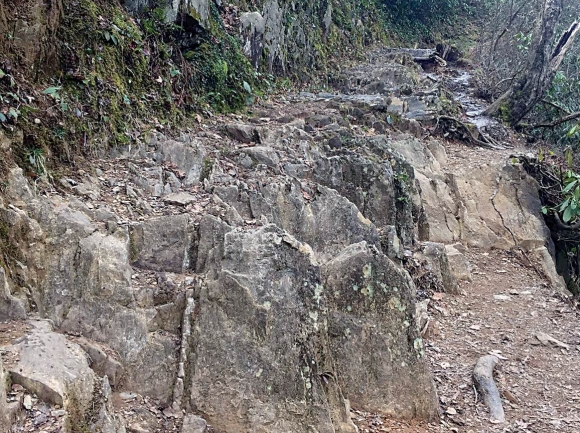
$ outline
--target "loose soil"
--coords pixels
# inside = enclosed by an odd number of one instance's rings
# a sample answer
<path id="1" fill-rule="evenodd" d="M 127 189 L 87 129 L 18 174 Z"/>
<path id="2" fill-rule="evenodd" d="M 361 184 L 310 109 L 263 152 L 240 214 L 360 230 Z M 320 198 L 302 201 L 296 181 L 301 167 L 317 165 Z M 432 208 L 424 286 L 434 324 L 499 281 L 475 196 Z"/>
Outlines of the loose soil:
<path id="1" fill-rule="evenodd" d="M 462 295 L 435 294 L 430 304 L 431 322 L 431 337 L 427 338 L 426 345 L 441 405 L 442 416 L 439 425 L 399 422 L 355 411 L 353 415 L 362 433 L 373 432 L 456 432 L 460 433 L 517 432 L 543 433 L 560 432 L 576 433 L 580 431 L 580 385 L 576 374 L 580 360 L 580 314 L 575 305 L 552 288 L 520 251 L 484 251 L 470 250 L 467 254 L 472 266 L 472 281 L 461 283 Z M 495 378 L 501 393 L 506 414 L 506 424 L 490 424 L 487 409 L 476 392 L 471 379 L 473 368 L 479 357 L 491 353 L 501 356 Z M 553 345 L 543 346 L 536 336 L 538 332 L 543 332 L 568 345 L 569 350 Z"/>

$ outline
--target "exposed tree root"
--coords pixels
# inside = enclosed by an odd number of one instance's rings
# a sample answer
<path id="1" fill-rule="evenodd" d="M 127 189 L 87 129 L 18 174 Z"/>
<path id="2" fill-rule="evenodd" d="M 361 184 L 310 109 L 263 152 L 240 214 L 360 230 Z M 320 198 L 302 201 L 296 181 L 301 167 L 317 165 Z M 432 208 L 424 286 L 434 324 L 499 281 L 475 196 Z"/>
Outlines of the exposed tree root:
<path id="1" fill-rule="evenodd" d="M 483 401 L 489 409 L 490 415 L 490 421 L 493 423 L 501 423 L 505 422 L 505 416 L 499 392 L 493 378 L 493 369 L 498 364 L 499 360 L 495 355 L 487 355 L 478 359 L 473 372 L 473 380 L 477 390 L 482 397 Z"/>
<path id="2" fill-rule="evenodd" d="M 505 149 L 505 146 L 500 145 L 499 143 L 488 135 L 484 133 L 480 130 L 474 125 L 469 125 L 454 117 L 445 115 L 440 115 L 437 119 L 435 130 L 439 127 L 440 121 L 444 121 L 454 123 L 459 129 L 463 130 L 466 134 L 467 139 L 470 144 L 490 149 L 501 150 Z M 481 139 L 474 135 L 473 130 L 475 129 L 482 139 Z"/>

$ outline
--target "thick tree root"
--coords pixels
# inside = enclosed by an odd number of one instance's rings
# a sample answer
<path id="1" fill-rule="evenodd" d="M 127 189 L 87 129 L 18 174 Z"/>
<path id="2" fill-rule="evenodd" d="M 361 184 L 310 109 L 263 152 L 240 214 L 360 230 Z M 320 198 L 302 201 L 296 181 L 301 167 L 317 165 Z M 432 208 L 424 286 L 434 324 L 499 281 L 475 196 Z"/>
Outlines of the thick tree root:
<path id="1" fill-rule="evenodd" d="M 494 355 L 487 355 L 478 359 L 473 372 L 473 381 L 484 402 L 489 409 L 490 413 L 490 421 L 493 423 L 501 423 L 505 422 L 505 416 L 499 392 L 493 378 L 493 370 L 495 366 L 500 360 Z"/>
<path id="2" fill-rule="evenodd" d="M 437 122 L 435 129 L 439 126 L 440 121 L 445 121 L 453 123 L 460 129 L 464 131 L 467 138 L 470 144 L 490 149 L 501 150 L 505 149 L 505 146 L 500 145 L 499 143 L 488 135 L 479 130 L 475 125 L 469 125 L 456 118 L 451 116 L 442 115 L 438 117 Z M 475 136 L 472 130 L 474 127 L 482 139 Z"/>

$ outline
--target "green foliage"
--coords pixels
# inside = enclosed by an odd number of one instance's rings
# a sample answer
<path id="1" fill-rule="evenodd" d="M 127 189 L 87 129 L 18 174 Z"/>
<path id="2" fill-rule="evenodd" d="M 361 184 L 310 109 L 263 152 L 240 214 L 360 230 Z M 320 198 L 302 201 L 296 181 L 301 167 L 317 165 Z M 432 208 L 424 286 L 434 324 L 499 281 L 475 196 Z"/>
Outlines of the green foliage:
<path id="1" fill-rule="evenodd" d="M 382 0 L 382 4 L 385 10 L 389 22 L 396 28 L 403 32 L 403 36 L 408 35 L 415 36 L 426 35 L 439 27 L 444 23 L 449 23 L 453 22 L 460 12 L 468 10 L 468 6 L 467 2 L 460 0 Z"/>
<path id="2" fill-rule="evenodd" d="M 580 55 L 573 55 L 566 58 L 561 70 L 556 73 L 551 84 L 551 86 L 545 97 L 545 102 L 536 106 L 532 114 L 532 123 L 548 123 L 565 116 L 570 113 L 580 111 Z M 554 128 L 543 128 L 533 131 L 535 135 L 562 148 L 569 146 L 577 149 L 580 144 L 580 123 L 574 122 L 569 122 L 559 125 Z"/>
<path id="3" fill-rule="evenodd" d="M 128 14 L 119 3 L 105 0 L 63 1 L 63 15 L 52 35 L 54 39 L 48 42 L 56 47 L 57 52 L 52 64 L 47 64 L 33 80 L 21 70 L 15 70 L 14 76 L 0 69 L 0 123 L 23 130 L 27 141 L 16 153 L 16 159 L 39 176 L 60 160 L 71 160 L 83 154 L 89 154 L 112 145 L 127 145 L 153 128 L 165 130 L 186 122 L 192 114 L 204 111 L 229 111 L 239 109 L 261 92 L 262 82 L 243 54 L 237 39 L 225 31 L 222 19 L 213 2 L 209 28 L 184 29 L 179 25 L 167 21 L 162 8 L 152 9 L 137 21 Z M 193 34 L 196 40 L 183 50 L 182 41 Z M 188 16 L 189 21 L 195 22 L 195 18 Z"/>
<path id="4" fill-rule="evenodd" d="M 559 205 L 558 210 L 562 215 L 562 220 L 566 223 L 576 220 L 580 214 L 580 175 L 569 169 L 565 174 L 563 181 L 564 185 L 562 192 L 565 200 Z"/>

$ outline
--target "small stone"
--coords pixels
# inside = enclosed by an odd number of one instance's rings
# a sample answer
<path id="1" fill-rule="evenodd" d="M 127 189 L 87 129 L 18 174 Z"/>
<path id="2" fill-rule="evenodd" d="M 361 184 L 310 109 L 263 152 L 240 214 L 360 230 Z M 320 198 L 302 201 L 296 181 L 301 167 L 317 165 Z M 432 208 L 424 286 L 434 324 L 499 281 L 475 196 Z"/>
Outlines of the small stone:
<path id="1" fill-rule="evenodd" d="M 63 416 L 66 415 L 67 412 L 63 409 L 59 409 L 57 410 L 52 410 L 50 414 L 51 414 L 52 417 L 54 417 L 58 418 Z"/>
<path id="2" fill-rule="evenodd" d="M 119 395 L 122 400 L 127 401 L 133 400 L 137 398 L 137 394 L 129 392 L 121 392 Z"/>
<path id="3" fill-rule="evenodd" d="M 176 205 L 185 206 L 193 202 L 197 199 L 194 195 L 188 193 L 182 192 L 172 193 L 164 197 L 164 201 L 168 203 Z"/>
<path id="4" fill-rule="evenodd" d="M 23 405 L 25 409 L 30 410 L 32 409 L 32 399 L 30 395 L 25 395 L 23 402 Z"/>
<path id="5" fill-rule="evenodd" d="M 207 425 L 206 421 L 202 418 L 198 416 L 189 414 L 185 416 L 183 420 L 182 433 L 203 433 L 206 431 Z"/>
<path id="6" fill-rule="evenodd" d="M 510 300 L 510 297 L 506 295 L 494 295 L 494 298 L 495 300 L 504 301 Z"/>
<path id="7" fill-rule="evenodd" d="M 48 419 L 47 415 L 43 413 L 38 413 L 40 414 L 36 415 L 33 422 L 34 426 L 42 425 L 42 424 L 46 423 Z"/>
<path id="8" fill-rule="evenodd" d="M 446 413 L 449 415 L 456 415 L 457 413 L 456 409 L 452 407 L 448 407 L 450 408 L 447 408 Z"/>
<path id="9" fill-rule="evenodd" d="M 142 425 L 138 423 L 134 423 L 136 424 L 131 424 L 127 427 L 127 431 L 130 433 L 150 433 L 150 430 Z"/>

